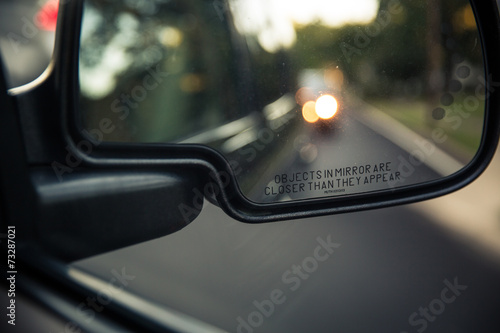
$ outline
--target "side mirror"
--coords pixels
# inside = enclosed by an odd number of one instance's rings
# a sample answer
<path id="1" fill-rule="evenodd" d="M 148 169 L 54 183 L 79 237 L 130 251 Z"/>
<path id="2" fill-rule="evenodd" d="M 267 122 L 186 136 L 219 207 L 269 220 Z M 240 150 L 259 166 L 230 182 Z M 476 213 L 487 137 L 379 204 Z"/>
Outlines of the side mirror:
<path id="1" fill-rule="evenodd" d="M 291 5 L 285 0 L 268 2 L 249 0 L 219 1 L 115 2 L 88 0 L 63 2 L 54 64 L 54 77 L 60 98 L 61 126 L 68 152 L 84 165 L 99 168 L 194 170 L 202 179 L 193 190 L 193 200 L 177 207 L 186 218 L 198 212 L 203 196 L 218 203 L 230 216 L 245 222 L 255 223 L 384 207 L 432 198 L 457 190 L 474 180 L 487 166 L 495 151 L 500 129 L 499 101 L 500 79 L 499 19 L 495 1 L 428 1 L 424 3 L 409 3 L 396 0 L 320 1 Z M 63 177 L 75 168 L 60 160 L 54 169 L 58 177 Z"/>

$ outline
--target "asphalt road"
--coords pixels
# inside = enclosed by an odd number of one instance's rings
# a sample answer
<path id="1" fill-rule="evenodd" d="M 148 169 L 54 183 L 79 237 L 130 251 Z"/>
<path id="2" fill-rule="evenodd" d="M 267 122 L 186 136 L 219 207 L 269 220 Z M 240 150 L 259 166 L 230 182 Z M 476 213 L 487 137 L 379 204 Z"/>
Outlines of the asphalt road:
<path id="1" fill-rule="evenodd" d="M 500 328 L 498 313 L 500 306 L 500 269 L 458 241 L 432 221 L 405 206 L 382 210 L 261 225 L 248 225 L 230 219 L 218 208 L 208 204 L 199 218 L 182 231 L 164 238 L 80 262 L 74 265 L 107 280 L 112 278 L 111 270 L 125 268 L 128 274 L 135 276 L 126 290 L 147 299 L 191 315 L 231 332 L 326 332 L 498 332 Z M 334 243 L 321 250 L 316 249 L 326 243 Z"/>
<path id="2" fill-rule="evenodd" d="M 392 127 L 398 139 L 389 140 L 372 122 L 374 118 L 376 122 L 384 122 L 380 117 L 388 117 L 379 112 L 371 111 L 362 107 L 346 110 L 335 119 L 330 126 L 321 128 L 305 124 L 291 135 L 280 139 L 278 153 L 262 152 L 273 156 L 264 173 L 244 173 L 254 178 L 255 184 L 247 194 L 249 199 L 259 202 L 285 201 L 360 193 L 410 185 L 438 179 L 441 174 L 426 163 L 430 161 L 442 165 L 447 163 L 436 151 L 436 147 L 427 139 L 421 138 L 411 130 L 404 128 L 411 136 L 399 132 Z M 357 120 L 370 112 L 372 119 Z"/>

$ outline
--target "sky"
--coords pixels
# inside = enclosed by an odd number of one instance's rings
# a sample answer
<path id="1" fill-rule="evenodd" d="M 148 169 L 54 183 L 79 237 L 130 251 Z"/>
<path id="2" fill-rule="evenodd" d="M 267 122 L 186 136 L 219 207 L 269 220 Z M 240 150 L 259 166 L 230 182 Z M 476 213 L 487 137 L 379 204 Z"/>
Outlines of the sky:
<path id="1" fill-rule="evenodd" d="M 368 23 L 374 20 L 378 11 L 379 2 L 375 0 L 231 0 L 231 9 L 234 16 L 237 29 L 244 34 L 256 35 L 261 46 L 268 51 L 273 52 L 281 48 L 286 48 L 293 45 L 296 39 L 295 29 L 296 25 L 306 25 L 314 22 L 318 22 L 327 26 L 336 27 L 351 23 Z"/>

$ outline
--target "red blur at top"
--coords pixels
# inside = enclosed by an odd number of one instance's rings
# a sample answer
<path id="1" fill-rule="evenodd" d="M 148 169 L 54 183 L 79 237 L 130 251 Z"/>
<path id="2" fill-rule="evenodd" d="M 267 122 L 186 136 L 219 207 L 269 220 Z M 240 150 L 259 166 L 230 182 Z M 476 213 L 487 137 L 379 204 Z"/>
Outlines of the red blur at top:
<path id="1" fill-rule="evenodd" d="M 43 6 L 36 15 L 36 23 L 38 27 L 43 30 L 50 31 L 55 31 L 56 29 L 58 12 L 59 4 L 59 0 L 48 0 Z"/>

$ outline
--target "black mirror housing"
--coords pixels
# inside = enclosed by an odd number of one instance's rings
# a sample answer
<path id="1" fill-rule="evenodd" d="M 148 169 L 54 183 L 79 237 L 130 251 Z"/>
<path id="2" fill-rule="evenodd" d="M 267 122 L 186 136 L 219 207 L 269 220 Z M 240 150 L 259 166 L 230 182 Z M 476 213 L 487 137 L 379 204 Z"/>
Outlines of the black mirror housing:
<path id="1" fill-rule="evenodd" d="M 380 208 L 419 201 L 441 196 L 459 189 L 471 182 L 483 172 L 495 153 L 500 131 L 500 89 L 497 84 L 500 80 L 500 50 L 499 43 L 500 37 L 498 12 L 494 0 L 486 1 L 471 1 L 480 35 L 485 67 L 484 91 L 486 95 L 485 120 L 481 143 L 476 155 L 466 167 L 449 176 L 419 184 L 335 197 L 324 197 L 286 202 L 258 203 L 249 199 L 242 193 L 236 178 L 238 167 L 217 151 L 206 146 L 195 144 L 156 143 L 150 144 L 101 142 L 99 133 L 86 133 L 81 126 L 78 102 L 79 96 L 78 65 L 80 32 L 83 9 L 83 1 L 69 1 L 61 4 L 60 18 L 51 78 L 54 84 L 57 104 L 53 107 L 60 112 L 51 119 L 57 122 L 58 132 L 63 140 L 66 151 L 62 156 L 72 155 L 80 162 L 82 167 L 99 170 L 111 169 L 134 170 L 160 170 L 180 172 L 187 170 L 198 175 L 197 184 L 193 185 L 194 196 L 192 201 L 176 207 L 181 215 L 185 216 L 197 210 L 197 198 L 202 195 L 219 205 L 227 214 L 243 222 L 258 223 Z M 64 177 L 64 167 L 68 166 L 62 157 L 58 161 Z M 99 131 L 105 131 L 109 124 L 103 123 Z"/>

